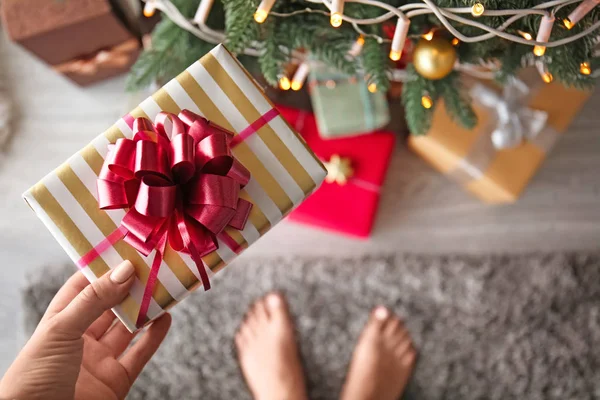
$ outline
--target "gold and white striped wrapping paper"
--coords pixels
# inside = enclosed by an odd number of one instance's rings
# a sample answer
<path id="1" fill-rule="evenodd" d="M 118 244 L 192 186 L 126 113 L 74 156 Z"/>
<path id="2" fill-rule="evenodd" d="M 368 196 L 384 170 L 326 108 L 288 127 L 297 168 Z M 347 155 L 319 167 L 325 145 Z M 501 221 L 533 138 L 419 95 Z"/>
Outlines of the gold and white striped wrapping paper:
<path id="1" fill-rule="evenodd" d="M 319 186 L 326 174 L 324 167 L 299 136 L 281 116 L 277 116 L 251 136 L 232 150 L 235 156 L 253 174 L 250 181 L 240 195 L 254 204 L 246 227 L 241 231 L 227 227 L 227 232 L 244 249 L 257 240 Z M 74 262 L 78 260 L 117 228 L 125 214 L 124 210 L 103 211 L 98 208 L 96 181 L 110 144 L 123 137 L 131 138 L 133 133 L 123 118 L 110 128 L 27 191 L 24 198 Z M 205 117 L 233 132 L 240 132 L 274 106 L 246 71 L 224 46 L 219 45 L 142 103 L 130 113 L 134 117 L 146 117 L 153 120 L 160 111 L 178 113 L 183 109 L 188 109 Z M 136 318 L 154 254 L 144 257 L 123 241 L 119 241 L 81 271 L 92 282 L 125 259 L 130 259 L 136 268 L 137 278 L 129 296 L 113 310 L 129 330 L 134 331 Z M 181 300 L 200 285 L 197 267 L 188 255 L 176 252 L 168 247 L 159 272 L 159 282 L 155 289 L 148 313 L 149 319 L 154 319 Z M 230 263 L 237 255 L 220 241 L 219 249 L 203 258 L 205 265 L 214 273 Z"/>

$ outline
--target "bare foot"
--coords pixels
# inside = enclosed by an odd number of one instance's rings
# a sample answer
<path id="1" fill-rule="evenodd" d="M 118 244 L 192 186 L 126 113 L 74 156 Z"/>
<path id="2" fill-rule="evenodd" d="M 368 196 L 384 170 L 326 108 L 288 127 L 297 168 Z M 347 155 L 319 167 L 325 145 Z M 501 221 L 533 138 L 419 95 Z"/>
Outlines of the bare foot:
<path id="1" fill-rule="evenodd" d="M 363 331 L 355 349 L 341 397 L 342 400 L 365 400 L 369 399 L 386 400 L 397 400 L 401 396 L 412 373 L 416 357 L 416 352 L 413 347 L 409 334 L 398 317 L 392 314 L 384 306 L 379 306 L 372 313 L 370 318 Z"/>
<path id="2" fill-rule="evenodd" d="M 235 339 L 240 364 L 246 380 L 253 395 L 256 400 L 302 400 L 307 399 L 305 382 L 294 334 L 294 328 L 290 318 L 287 305 L 281 295 L 272 293 L 260 299 L 250 308 L 244 321 L 241 325 Z"/>

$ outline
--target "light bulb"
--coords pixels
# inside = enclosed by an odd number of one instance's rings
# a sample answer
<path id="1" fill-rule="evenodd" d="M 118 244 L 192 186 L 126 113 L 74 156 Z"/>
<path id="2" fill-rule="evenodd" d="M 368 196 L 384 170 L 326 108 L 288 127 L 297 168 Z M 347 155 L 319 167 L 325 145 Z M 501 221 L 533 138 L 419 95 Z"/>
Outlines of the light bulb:
<path id="1" fill-rule="evenodd" d="M 421 103 L 424 108 L 426 109 L 430 109 L 433 105 L 433 101 L 429 95 L 423 95 L 421 99 Z"/>
<path id="2" fill-rule="evenodd" d="M 376 83 L 372 83 L 368 85 L 368 90 L 370 93 L 374 93 L 377 92 L 377 87 Z"/>
<path id="3" fill-rule="evenodd" d="M 337 28 L 337 27 L 341 26 L 341 25 L 343 21 L 342 15 L 339 13 L 332 13 L 330 19 L 330 23 L 332 26 Z"/>
<path id="4" fill-rule="evenodd" d="M 273 6 L 275 2 L 275 0 L 262 0 L 254 14 L 254 20 L 258 23 L 263 23 L 267 18 L 271 9 Z"/>
<path id="5" fill-rule="evenodd" d="M 388 57 L 394 61 L 398 61 L 401 57 L 402 51 L 407 37 L 408 31 L 410 24 L 410 20 L 403 17 L 399 17 L 397 23 L 392 40 L 391 49 Z"/>
<path id="6" fill-rule="evenodd" d="M 348 53 L 350 55 L 354 57 L 357 57 L 361 52 L 365 42 L 364 36 L 360 35 L 356 41 L 353 44 L 351 48 Z"/>
<path id="7" fill-rule="evenodd" d="M 600 0 L 585 0 L 579 4 L 579 6 L 574 9 L 563 22 L 568 29 L 570 29 L 576 24 L 595 7 L 600 4 Z"/>
<path id="8" fill-rule="evenodd" d="M 434 30 L 431 30 L 425 34 L 422 35 L 422 38 L 426 39 L 427 41 L 431 41 L 433 39 L 434 35 Z"/>
<path id="9" fill-rule="evenodd" d="M 302 88 L 305 81 L 310 70 L 309 64 L 307 62 L 303 62 L 298 68 L 295 73 L 292 79 L 291 84 L 291 90 L 297 91 Z"/>
<path id="10" fill-rule="evenodd" d="M 568 19 L 570 18 L 566 18 L 562 20 L 566 28 L 570 30 L 575 24 Z"/>
<path id="11" fill-rule="evenodd" d="M 282 90 L 289 90 L 291 87 L 291 83 L 288 77 L 286 76 L 282 76 L 279 80 L 279 88 Z"/>
<path id="12" fill-rule="evenodd" d="M 485 9 L 484 5 L 481 3 L 475 3 L 472 7 L 471 9 L 471 13 L 474 17 L 478 17 L 484 14 Z"/>
<path id="13" fill-rule="evenodd" d="M 543 46 L 536 45 L 535 47 L 534 45 L 533 53 L 537 56 L 542 56 L 545 54 L 546 48 L 547 47 Z"/>
<path id="14" fill-rule="evenodd" d="M 263 23 L 266 19 L 268 15 L 267 11 L 261 10 L 260 9 L 256 11 L 254 15 L 254 18 L 257 23 Z"/>
<path id="15" fill-rule="evenodd" d="M 519 30 L 518 32 L 521 36 L 527 40 L 532 40 L 533 38 L 531 34 L 527 32 L 521 31 Z"/>
<path id="16" fill-rule="evenodd" d="M 551 83 L 553 80 L 553 75 L 549 72 L 545 63 L 539 60 L 535 61 L 535 66 L 542 79 L 545 83 Z"/>
<path id="17" fill-rule="evenodd" d="M 332 0 L 330 9 L 331 13 L 330 20 L 330 24 L 334 27 L 338 27 L 342 25 L 343 19 L 344 6 L 345 0 Z"/>
<path id="18" fill-rule="evenodd" d="M 580 73 L 584 75 L 590 75 L 591 73 L 591 67 L 589 63 L 587 62 L 582 62 L 580 65 Z"/>
<path id="19" fill-rule="evenodd" d="M 156 9 L 154 4 L 153 1 L 150 0 L 145 3 L 143 11 L 143 15 L 148 18 L 152 17 L 155 13 Z"/>
<path id="20" fill-rule="evenodd" d="M 536 42 L 548 42 L 552 30 L 553 24 L 555 20 L 554 16 L 548 15 L 544 15 L 541 20 L 539 29 L 536 38 Z M 535 45 L 533 51 L 536 56 L 540 56 L 545 55 L 546 47 L 541 45 Z"/>

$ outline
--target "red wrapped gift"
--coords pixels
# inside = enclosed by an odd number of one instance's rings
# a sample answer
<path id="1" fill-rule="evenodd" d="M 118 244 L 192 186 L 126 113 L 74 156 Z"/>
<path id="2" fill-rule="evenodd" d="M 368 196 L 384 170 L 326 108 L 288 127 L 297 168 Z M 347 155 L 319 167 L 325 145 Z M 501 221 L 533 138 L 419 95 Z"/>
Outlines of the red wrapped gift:
<path id="1" fill-rule="evenodd" d="M 278 106 L 279 110 L 286 120 L 290 122 L 306 141 L 308 145 L 314 152 L 328 167 L 328 181 L 324 182 L 318 190 L 288 216 L 290 220 L 316 226 L 362 238 L 369 237 L 378 205 L 381 189 L 388 167 L 396 136 L 392 132 L 382 131 L 354 137 L 324 140 L 319 135 L 314 115 L 304 111 Z M 342 170 L 349 166 L 344 164 L 349 164 L 354 173 L 347 177 Z"/>

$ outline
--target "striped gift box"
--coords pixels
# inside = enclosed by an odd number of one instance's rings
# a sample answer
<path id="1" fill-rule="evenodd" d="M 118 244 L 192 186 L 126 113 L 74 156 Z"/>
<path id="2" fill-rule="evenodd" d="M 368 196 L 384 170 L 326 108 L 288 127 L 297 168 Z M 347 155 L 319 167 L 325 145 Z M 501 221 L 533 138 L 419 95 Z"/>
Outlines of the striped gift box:
<path id="1" fill-rule="evenodd" d="M 124 210 L 103 211 L 98 208 L 96 182 L 108 150 L 108 145 L 120 138 L 132 138 L 131 119 L 144 116 L 152 120 L 161 111 L 177 113 L 184 109 L 190 110 L 237 134 L 257 126 L 256 132 L 243 139 L 233 150 L 233 154 L 251 173 L 251 179 L 241 192 L 240 197 L 254 203 L 248 221 L 243 231 L 226 228 L 226 232 L 237 242 L 236 252 L 219 240 L 219 249 L 201 258 L 207 269 L 215 273 L 229 263 L 242 251 L 257 240 L 316 189 L 327 174 L 324 167 L 289 124 L 279 114 L 260 88 L 246 71 L 224 46 L 219 45 L 142 103 L 131 112 L 27 191 L 24 198 L 71 258 L 76 263 L 118 228 L 125 214 Z M 121 240 L 112 245 L 81 270 L 92 282 L 127 258 L 136 266 L 137 278 L 129 296 L 113 310 L 129 330 L 134 331 L 142 297 L 154 255 L 144 256 Z M 152 320 L 184 298 L 201 284 L 198 269 L 188 254 L 177 252 L 167 246 L 147 316 Z"/>

